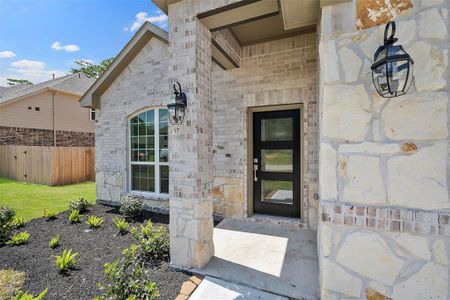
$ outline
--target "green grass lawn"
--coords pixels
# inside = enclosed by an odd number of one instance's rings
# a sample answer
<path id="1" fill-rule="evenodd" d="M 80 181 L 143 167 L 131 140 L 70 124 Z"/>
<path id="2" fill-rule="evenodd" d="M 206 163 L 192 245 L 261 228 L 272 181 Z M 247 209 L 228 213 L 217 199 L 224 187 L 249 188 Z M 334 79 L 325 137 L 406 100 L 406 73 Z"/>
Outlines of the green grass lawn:
<path id="1" fill-rule="evenodd" d="M 20 217 L 24 217 L 26 221 L 35 218 L 42 217 L 43 213 L 45 209 L 61 212 L 68 209 L 67 203 L 71 200 L 75 200 L 79 196 L 83 196 L 91 203 L 95 204 L 95 183 L 91 182 L 62 186 L 57 186 L 51 187 L 49 186 L 17 182 L 12 180 L 0 177 L 0 205 L 6 205 L 11 207 L 16 210 L 16 215 Z"/>

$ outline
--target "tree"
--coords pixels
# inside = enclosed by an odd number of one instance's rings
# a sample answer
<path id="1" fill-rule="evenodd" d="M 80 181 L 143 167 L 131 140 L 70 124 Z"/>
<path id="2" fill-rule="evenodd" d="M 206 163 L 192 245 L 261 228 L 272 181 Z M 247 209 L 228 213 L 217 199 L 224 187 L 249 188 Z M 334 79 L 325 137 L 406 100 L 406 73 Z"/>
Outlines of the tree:
<path id="1" fill-rule="evenodd" d="M 78 68 L 72 68 L 70 71 L 72 74 L 81 72 L 87 75 L 88 77 L 93 78 L 98 78 L 106 69 L 111 63 L 112 62 L 114 58 L 103 59 L 99 64 L 93 64 L 90 62 L 85 60 L 79 59 L 81 60 L 75 60 L 74 63 L 80 67 Z"/>
<path id="2" fill-rule="evenodd" d="M 10 86 L 16 86 L 24 84 L 28 85 L 32 85 L 34 84 L 30 81 L 25 79 L 21 79 L 7 78 L 7 82 L 6 83 Z"/>

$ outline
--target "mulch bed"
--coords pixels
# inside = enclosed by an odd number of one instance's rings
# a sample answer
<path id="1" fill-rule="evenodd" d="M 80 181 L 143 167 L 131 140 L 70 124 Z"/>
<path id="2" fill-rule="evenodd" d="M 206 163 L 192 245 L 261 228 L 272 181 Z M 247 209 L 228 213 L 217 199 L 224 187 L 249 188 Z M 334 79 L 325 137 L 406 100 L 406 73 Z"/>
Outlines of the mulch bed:
<path id="1" fill-rule="evenodd" d="M 117 234 L 117 230 L 112 225 L 112 219 L 120 215 L 116 209 L 107 206 L 95 205 L 85 215 L 94 215 L 104 217 L 104 222 L 100 228 L 92 230 L 85 223 L 86 216 L 81 223 L 71 224 L 68 219 L 69 212 L 65 212 L 58 215 L 58 219 L 51 221 L 42 218 L 29 221 L 20 231 L 27 230 L 30 234 L 30 238 L 27 244 L 19 246 L 8 246 L 0 247 L 0 269 L 12 269 L 26 272 L 27 276 L 23 290 L 31 292 L 36 295 L 45 289 L 49 289 L 46 299 L 91 299 L 100 293 L 96 283 L 104 280 L 103 273 L 103 265 L 120 257 L 122 250 L 132 244 L 133 240 L 129 233 L 122 236 Z M 169 262 L 163 261 L 158 264 L 153 264 L 149 267 L 152 280 L 156 282 L 161 295 L 161 299 L 175 299 L 179 293 L 182 283 L 190 278 L 190 274 L 170 269 Z M 54 256 L 61 254 L 64 249 L 72 249 L 79 253 L 78 269 L 70 271 L 67 276 L 60 274 L 56 266 Z M 150 218 L 154 224 L 168 226 L 169 216 L 148 212 L 139 220 L 135 220 L 135 226 Z M 60 234 L 61 238 L 59 247 L 53 250 L 48 247 L 49 240 L 56 234 Z"/>

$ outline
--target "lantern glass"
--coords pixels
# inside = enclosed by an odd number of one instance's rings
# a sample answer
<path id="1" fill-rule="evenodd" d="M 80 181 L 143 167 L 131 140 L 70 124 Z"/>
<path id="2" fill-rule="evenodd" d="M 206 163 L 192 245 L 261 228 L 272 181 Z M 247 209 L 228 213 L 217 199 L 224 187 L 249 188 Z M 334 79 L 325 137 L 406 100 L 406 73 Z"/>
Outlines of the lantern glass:
<path id="1" fill-rule="evenodd" d="M 166 107 L 168 107 L 169 116 L 169 120 L 171 124 L 176 125 L 174 124 L 179 124 L 183 122 L 185 114 L 185 107 L 184 103 L 176 102 L 171 104 L 170 104 Z"/>
<path id="2" fill-rule="evenodd" d="M 393 37 L 395 33 L 395 24 L 393 25 L 393 31 L 391 36 L 387 40 L 387 30 L 389 27 L 389 23 L 385 32 L 385 41 L 384 45 L 379 47 L 374 56 L 374 63 L 372 66 L 372 70 L 373 82 L 377 91 L 382 97 L 389 98 L 400 96 L 406 94 L 412 83 L 413 65 L 414 62 L 401 45 L 396 46 L 392 45 L 398 40 Z"/>

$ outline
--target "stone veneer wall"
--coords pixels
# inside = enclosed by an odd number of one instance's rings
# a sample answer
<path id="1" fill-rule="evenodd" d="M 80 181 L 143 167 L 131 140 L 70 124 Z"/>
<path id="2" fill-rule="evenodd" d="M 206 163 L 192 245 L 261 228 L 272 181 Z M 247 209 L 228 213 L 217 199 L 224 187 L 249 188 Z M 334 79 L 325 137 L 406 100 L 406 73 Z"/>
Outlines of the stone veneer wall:
<path id="1" fill-rule="evenodd" d="M 415 61 L 413 85 L 407 95 L 389 100 L 378 97 L 373 87 L 370 68 L 374 52 L 383 40 L 384 25 L 364 30 L 355 29 L 378 19 L 385 21 L 396 15 L 396 10 L 375 10 L 368 13 L 376 18 L 366 22 L 362 15 L 355 16 L 355 2 L 323 7 L 319 51 L 320 59 L 321 94 L 320 109 L 321 116 L 320 175 L 321 217 L 318 240 L 322 299 L 364 299 L 368 287 L 394 299 L 448 299 L 450 292 L 449 286 L 450 232 L 449 170 L 450 166 L 448 141 L 449 105 L 449 16 L 450 0 L 420 0 L 414 1 L 402 1 L 409 9 L 396 16 L 398 40 Z"/>
<path id="2" fill-rule="evenodd" d="M 168 78 L 167 55 L 168 45 L 153 37 L 147 44 L 116 79 L 100 98 L 100 108 L 97 112 L 96 135 L 96 171 L 97 197 L 98 201 L 106 203 L 118 203 L 120 197 L 128 191 L 128 179 L 127 174 L 129 157 L 128 148 L 128 122 L 130 115 L 154 107 L 166 106 L 170 98 L 170 83 Z M 144 204 L 148 206 L 155 206 L 161 208 L 168 208 L 168 199 L 146 199 Z"/>
<path id="3" fill-rule="evenodd" d="M 302 208 L 305 228 L 309 223 L 313 228 L 317 226 L 318 204 L 313 196 L 318 190 L 318 91 L 316 33 L 308 33 L 293 37 L 242 47 L 241 68 L 225 71 L 215 64 L 213 70 L 213 82 L 212 86 L 214 113 L 213 118 L 213 164 L 215 180 L 212 193 L 214 198 L 214 212 L 228 217 L 242 218 L 247 215 L 247 109 L 251 107 L 286 104 L 304 103 L 304 124 L 302 124 L 304 133 L 304 184 L 303 204 Z"/>
<path id="4" fill-rule="evenodd" d="M 0 126 L 0 145 L 13 145 L 36 146 L 54 146 L 54 137 L 53 130 L 32 128 L 8 127 Z M 94 133 L 84 132 L 66 131 L 56 130 L 56 147 L 95 147 L 95 138 Z"/>

